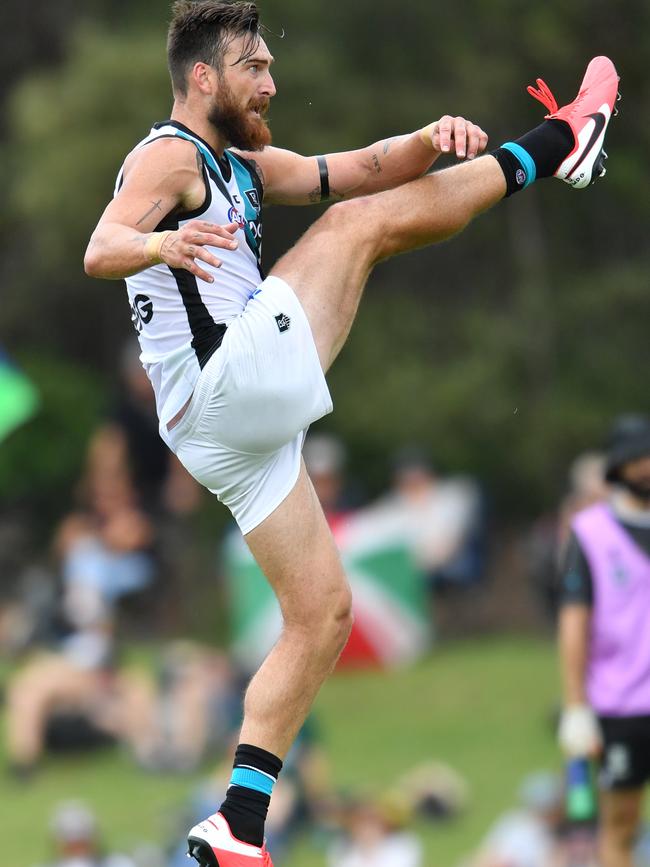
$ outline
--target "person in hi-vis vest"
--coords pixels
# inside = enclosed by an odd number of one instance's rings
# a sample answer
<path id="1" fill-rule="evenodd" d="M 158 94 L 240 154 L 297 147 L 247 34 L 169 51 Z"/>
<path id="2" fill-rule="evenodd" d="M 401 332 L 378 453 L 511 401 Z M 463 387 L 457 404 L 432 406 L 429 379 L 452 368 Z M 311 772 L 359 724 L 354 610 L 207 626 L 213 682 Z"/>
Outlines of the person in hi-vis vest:
<path id="1" fill-rule="evenodd" d="M 617 420 L 611 433 L 606 464 L 606 477 L 613 487 L 608 501 L 598 503 L 576 514 L 561 573 L 561 608 L 559 622 L 559 643 L 564 692 L 564 706 L 559 729 L 559 743 L 568 757 L 594 757 L 599 761 L 600 820 L 599 849 L 603 867 L 632 867 L 633 848 L 641 817 L 644 787 L 650 780 L 650 419 L 640 416 L 624 416 Z"/>

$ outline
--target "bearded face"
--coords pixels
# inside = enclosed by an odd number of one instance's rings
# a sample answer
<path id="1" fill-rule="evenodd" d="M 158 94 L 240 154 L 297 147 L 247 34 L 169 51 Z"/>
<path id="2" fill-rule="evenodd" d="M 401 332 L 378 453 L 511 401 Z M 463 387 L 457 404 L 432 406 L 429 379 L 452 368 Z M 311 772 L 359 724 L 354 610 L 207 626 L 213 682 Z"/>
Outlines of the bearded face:
<path id="1" fill-rule="evenodd" d="M 646 503 L 650 504 L 650 457 L 645 457 L 637 460 L 626 463 L 621 470 L 621 482 L 635 496 L 640 500 Z"/>
<path id="2" fill-rule="evenodd" d="M 208 120 L 215 128 L 231 145 L 242 150 L 258 151 L 271 144 L 272 135 L 265 117 L 269 109 L 270 99 L 257 97 L 244 105 L 238 100 L 222 74 L 221 76 L 218 96 L 208 113 Z"/>

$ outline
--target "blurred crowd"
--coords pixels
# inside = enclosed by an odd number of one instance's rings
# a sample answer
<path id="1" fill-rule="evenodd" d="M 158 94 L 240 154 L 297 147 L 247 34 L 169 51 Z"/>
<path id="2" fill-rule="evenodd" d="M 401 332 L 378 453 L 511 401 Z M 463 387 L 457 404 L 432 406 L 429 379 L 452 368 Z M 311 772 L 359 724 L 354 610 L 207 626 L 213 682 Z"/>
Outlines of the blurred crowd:
<path id="1" fill-rule="evenodd" d="M 221 640 L 220 647 L 174 638 L 189 598 L 188 582 L 206 579 L 195 555 L 197 517 L 205 503 L 203 493 L 159 440 L 151 390 L 132 345 L 122 355 L 122 395 L 90 440 L 72 508 L 53 531 L 49 556 L 8 579 L 0 590 L 0 652 L 13 663 L 4 696 L 8 772 L 24 783 L 37 772 L 45 754 L 118 746 L 145 772 L 189 773 L 217 766 L 179 816 L 178 827 L 161 847 L 144 846 L 128 854 L 105 853 L 99 823 L 88 806 L 71 800 L 61 804 L 51 820 L 52 867 L 178 867 L 186 862 L 182 831 L 220 802 L 228 782 L 230 749 L 239 725 L 241 698 L 251 668 Z M 400 540 L 417 581 L 417 602 L 424 632 L 440 641 L 475 632 L 482 601 L 490 593 L 493 550 L 488 496 L 477 479 L 440 472 L 425 447 L 407 443 L 390 458 L 390 488 L 378 498 L 369 498 L 350 469 L 344 443 L 329 434 L 311 433 L 305 445 L 305 461 L 332 530 L 356 573 L 369 539 Z M 468 785 L 451 768 L 433 763 L 414 770 L 381 795 L 337 792 L 314 720 L 309 722 L 290 756 L 274 797 L 268 827 L 270 846 L 280 860 L 301 832 L 319 836 L 328 864 L 346 867 L 425 867 L 417 829 L 422 821 L 446 821 L 462 814 L 469 804 Z M 567 826 L 562 779 L 541 771 L 523 781 L 518 806 L 495 822 L 476 851 L 468 855 L 464 867 L 556 867 L 595 864 L 595 826 Z M 569 470 L 567 491 L 558 509 L 539 518 L 528 535 L 524 555 L 539 610 L 553 623 L 558 609 L 557 569 L 569 542 L 573 516 L 610 495 L 603 453 L 589 452 L 579 456 Z M 342 664 L 391 664 L 391 658 L 351 653 Z M 230 567 L 214 550 L 210 582 Z M 396 576 L 394 604 L 415 591 Z M 149 645 L 141 660 L 131 654 L 145 639 Z M 429 646 L 426 640 L 403 657 L 402 662 Z M 373 578 L 365 571 L 359 585 L 362 606 L 364 583 Z M 360 643 L 373 644 L 370 636 L 356 636 Z"/>

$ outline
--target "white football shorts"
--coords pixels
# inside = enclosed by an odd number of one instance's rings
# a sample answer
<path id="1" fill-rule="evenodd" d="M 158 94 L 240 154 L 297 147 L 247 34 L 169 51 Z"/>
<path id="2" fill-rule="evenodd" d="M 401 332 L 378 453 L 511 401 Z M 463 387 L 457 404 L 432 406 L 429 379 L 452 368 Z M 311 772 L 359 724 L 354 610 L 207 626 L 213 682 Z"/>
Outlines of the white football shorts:
<path id="1" fill-rule="evenodd" d="M 161 435 L 193 477 L 218 497 L 231 511 L 243 534 L 249 533 L 274 511 L 293 489 L 299 474 L 304 436 L 310 424 L 332 411 L 333 405 L 306 314 L 293 290 L 279 278 L 269 277 L 259 287 L 239 317 L 229 324 L 222 343 L 201 371 L 188 407 L 180 422 L 169 431 L 161 429 Z"/>

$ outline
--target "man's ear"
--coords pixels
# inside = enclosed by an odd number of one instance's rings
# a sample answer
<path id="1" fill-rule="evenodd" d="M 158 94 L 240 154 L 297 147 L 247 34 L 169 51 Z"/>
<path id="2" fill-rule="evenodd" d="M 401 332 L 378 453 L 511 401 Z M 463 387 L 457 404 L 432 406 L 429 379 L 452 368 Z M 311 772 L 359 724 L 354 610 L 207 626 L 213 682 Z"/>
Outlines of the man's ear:
<path id="1" fill-rule="evenodd" d="M 206 63 L 198 62 L 194 64 L 191 73 L 191 77 L 201 93 L 205 95 L 213 95 L 217 88 L 217 75 L 214 69 Z"/>

